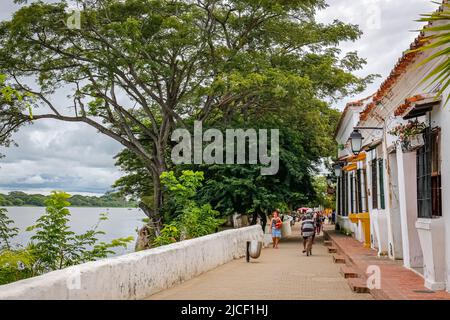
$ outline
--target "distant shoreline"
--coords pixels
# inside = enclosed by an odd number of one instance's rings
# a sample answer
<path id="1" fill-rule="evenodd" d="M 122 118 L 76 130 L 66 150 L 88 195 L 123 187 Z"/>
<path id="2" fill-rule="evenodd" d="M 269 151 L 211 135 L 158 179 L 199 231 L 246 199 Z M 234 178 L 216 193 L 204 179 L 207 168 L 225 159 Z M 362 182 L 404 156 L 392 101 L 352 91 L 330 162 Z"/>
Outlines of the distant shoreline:
<path id="1" fill-rule="evenodd" d="M 128 200 L 123 196 L 117 193 L 110 192 L 99 197 L 95 196 L 85 196 L 77 194 L 69 195 L 70 196 L 67 200 L 71 207 L 101 208 L 130 208 L 137 207 L 137 201 Z M 51 195 L 33 194 L 29 194 L 19 191 L 14 191 L 7 194 L 0 193 L 0 206 L 9 207 L 45 207 L 48 200 L 51 199 Z"/>

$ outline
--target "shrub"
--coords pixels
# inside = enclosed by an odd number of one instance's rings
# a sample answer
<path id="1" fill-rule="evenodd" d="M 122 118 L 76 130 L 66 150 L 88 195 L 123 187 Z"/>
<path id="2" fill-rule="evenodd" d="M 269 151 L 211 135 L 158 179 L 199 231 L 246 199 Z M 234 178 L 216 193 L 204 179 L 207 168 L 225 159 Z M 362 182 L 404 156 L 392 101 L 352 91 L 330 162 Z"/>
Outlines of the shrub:
<path id="1" fill-rule="evenodd" d="M 31 277 L 34 275 L 34 265 L 36 258 L 33 253 L 31 249 L 15 250 L 11 250 L 7 249 L 0 252 L 0 285 L 6 284 L 12 282 Z"/>
<path id="2" fill-rule="evenodd" d="M 157 246 L 172 243 L 176 241 L 198 237 L 210 234 L 215 232 L 219 226 L 223 224 L 226 220 L 216 218 L 220 215 L 218 211 L 212 209 L 211 204 L 199 204 L 194 199 L 198 189 L 202 184 L 204 177 L 203 172 L 196 172 L 186 169 L 178 179 L 173 172 L 164 172 L 161 176 L 161 181 L 165 188 L 170 198 L 171 204 L 176 216 L 171 223 L 165 225 L 159 236 L 153 241 L 153 245 Z"/>

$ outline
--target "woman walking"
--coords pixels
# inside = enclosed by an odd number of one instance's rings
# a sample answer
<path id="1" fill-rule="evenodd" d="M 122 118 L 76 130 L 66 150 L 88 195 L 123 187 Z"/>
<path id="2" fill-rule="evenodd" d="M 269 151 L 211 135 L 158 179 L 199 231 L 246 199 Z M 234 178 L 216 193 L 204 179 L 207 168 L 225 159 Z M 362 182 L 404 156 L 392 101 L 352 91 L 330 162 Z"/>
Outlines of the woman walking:
<path id="1" fill-rule="evenodd" d="M 273 213 L 273 218 L 271 219 L 270 228 L 270 232 L 272 233 L 273 247 L 273 248 L 278 249 L 278 244 L 280 240 L 281 236 L 281 233 L 282 221 L 279 216 L 279 212 L 280 211 L 276 210 Z"/>

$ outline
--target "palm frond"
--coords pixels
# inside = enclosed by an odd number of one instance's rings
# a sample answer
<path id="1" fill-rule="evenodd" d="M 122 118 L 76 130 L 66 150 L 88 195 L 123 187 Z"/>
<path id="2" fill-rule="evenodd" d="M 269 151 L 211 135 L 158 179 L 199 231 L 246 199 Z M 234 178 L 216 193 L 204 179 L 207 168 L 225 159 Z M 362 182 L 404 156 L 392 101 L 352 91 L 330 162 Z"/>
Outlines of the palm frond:
<path id="1" fill-rule="evenodd" d="M 431 80 L 430 86 L 439 83 L 440 85 L 438 96 L 442 95 L 450 86 L 450 14 L 450 4 L 446 3 L 442 5 L 442 10 L 429 14 L 423 14 L 421 19 L 417 20 L 421 22 L 428 22 L 429 26 L 425 28 L 425 32 L 431 32 L 432 34 L 423 38 L 421 41 L 423 45 L 415 49 L 406 52 L 423 52 L 439 50 L 417 64 L 417 68 L 437 59 L 443 60 L 421 81 L 423 83 Z M 445 106 L 450 100 L 450 96 L 445 99 Z"/>

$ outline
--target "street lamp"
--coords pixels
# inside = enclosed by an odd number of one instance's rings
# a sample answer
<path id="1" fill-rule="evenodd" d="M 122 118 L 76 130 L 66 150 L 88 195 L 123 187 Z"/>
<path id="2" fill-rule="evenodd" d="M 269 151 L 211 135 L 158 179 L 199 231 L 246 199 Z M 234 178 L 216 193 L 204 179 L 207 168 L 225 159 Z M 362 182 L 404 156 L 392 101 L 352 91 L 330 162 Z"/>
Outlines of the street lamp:
<path id="1" fill-rule="evenodd" d="M 350 134 L 351 146 L 352 152 L 355 154 L 359 154 L 361 150 L 362 146 L 363 138 L 360 132 L 356 129 Z"/>
<path id="2" fill-rule="evenodd" d="M 334 170 L 336 177 L 340 178 L 342 174 L 342 169 L 341 165 L 337 163 L 337 164 L 334 165 Z"/>

